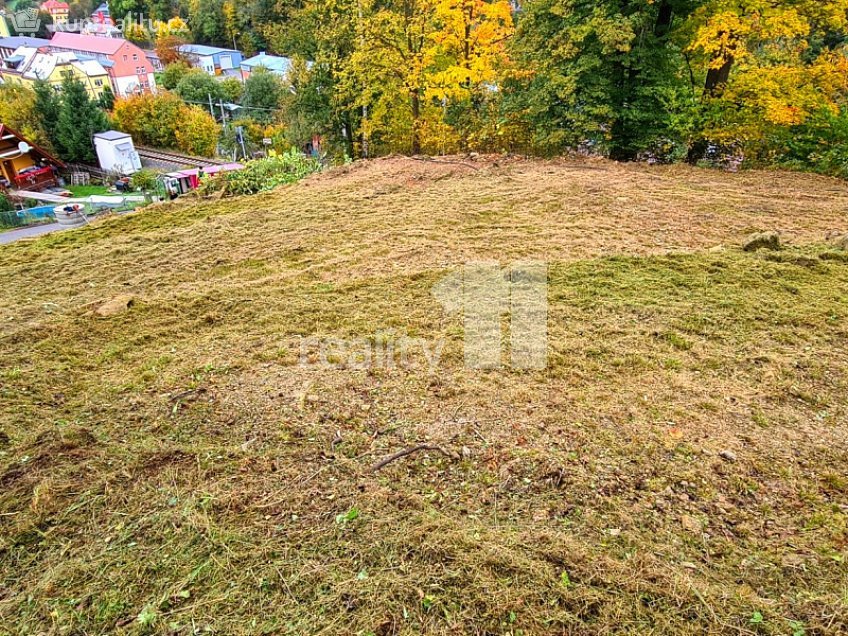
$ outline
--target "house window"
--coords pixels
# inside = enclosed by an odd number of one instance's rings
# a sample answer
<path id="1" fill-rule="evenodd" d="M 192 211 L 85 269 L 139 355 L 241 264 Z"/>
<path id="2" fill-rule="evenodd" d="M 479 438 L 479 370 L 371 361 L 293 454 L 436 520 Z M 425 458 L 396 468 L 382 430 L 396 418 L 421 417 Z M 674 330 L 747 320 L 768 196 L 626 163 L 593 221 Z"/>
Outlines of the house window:
<path id="1" fill-rule="evenodd" d="M 123 61 L 127 61 L 128 59 L 128 57 L 125 53 L 123 56 Z"/>
<path id="2" fill-rule="evenodd" d="M 104 84 L 103 83 L 101 79 L 96 79 L 95 82 L 95 86 L 100 87 Z"/>
<path id="3" fill-rule="evenodd" d="M 133 54 L 133 61 L 138 61 L 138 56 L 137 54 Z"/>

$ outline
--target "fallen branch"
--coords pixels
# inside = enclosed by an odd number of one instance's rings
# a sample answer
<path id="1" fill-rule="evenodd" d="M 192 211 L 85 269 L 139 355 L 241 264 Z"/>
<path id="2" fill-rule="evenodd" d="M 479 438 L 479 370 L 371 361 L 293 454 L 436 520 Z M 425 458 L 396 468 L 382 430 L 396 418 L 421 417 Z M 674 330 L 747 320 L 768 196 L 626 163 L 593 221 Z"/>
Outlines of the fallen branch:
<path id="1" fill-rule="evenodd" d="M 456 454 L 450 452 L 437 445 L 429 444 L 419 444 L 419 445 L 401 450 L 377 462 L 371 466 L 371 472 L 377 472 L 394 461 L 420 451 L 426 450 L 439 452 L 448 457 L 455 459 L 457 458 Z"/>

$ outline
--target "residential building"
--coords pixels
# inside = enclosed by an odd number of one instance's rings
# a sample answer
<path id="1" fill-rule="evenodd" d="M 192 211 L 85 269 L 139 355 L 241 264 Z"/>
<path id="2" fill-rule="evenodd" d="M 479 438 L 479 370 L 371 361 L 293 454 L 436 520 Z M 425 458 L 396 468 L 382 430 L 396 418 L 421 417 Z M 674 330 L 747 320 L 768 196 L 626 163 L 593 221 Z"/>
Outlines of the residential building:
<path id="1" fill-rule="evenodd" d="M 156 92 L 156 85 L 152 67 L 143 50 L 136 45 L 124 39 L 72 34 L 58 32 L 50 42 L 51 49 L 59 51 L 69 51 L 85 56 L 92 57 L 102 64 L 109 76 L 114 94 L 119 97 L 146 92 Z"/>
<path id="2" fill-rule="evenodd" d="M 289 58 L 279 56 L 269 55 L 264 52 L 258 54 L 241 62 L 241 70 L 242 78 L 246 80 L 254 70 L 261 67 L 281 77 L 286 77 L 291 69 L 293 64 Z"/>
<path id="3" fill-rule="evenodd" d="M 210 75 L 229 75 L 238 76 L 243 57 L 241 52 L 236 50 L 196 44 L 186 44 L 178 47 L 178 51 L 185 56 L 191 65 L 204 71 Z"/>
<path id="4" fill-rule="evenodd" d="M 36 190 L 57 184 L 56 174 L 59 168 L 64 168 L 65 164 L 3 124 L 0 124 L 0 185 L 4 188 L 12 188 L 26 190 Z"/>
<path id="5" fill-rule="evenodd" d="M 150 63 L 155 73 L 164 70 L 164 65 L 161 60 L 157 52 L 153 50 L 146 50 L 145 48 L 144 52 L 147 59 Z"/>
<path id="6" fill-rule="evenodd" d="M 67 24 L 69 20 L 69 4 L 60 0 L 47 0 L 40 5 L 41 11 L 49 14 L 52 18 L 54 27 L 60 27 Z"/>
<path id="7" fill-rule="evenodd" d="M 0 61 L 4 61 L 10 56 L 14 54 L 19 47 L 29 47 L 38 48 L 50 46 L 50 40 L 40 38 L 25 36 L 12 36 L 8 37 L 0 38 Z"/>
<path id="8" fill-rule="evenodd" d="M 107 3 L 103 3 L 94 11 L 86 22 L 82 26 L 81 33 L 85 35 L 89 35 L 101 37 L 122 38 L 121 30 L 115 25 L 115 21 L 111 18 L 110 10 Z"/>
<path id="9" fill-rule="evenodd" d="M 93 12 L 90 17 L 91 22 L 111 26 L 115 26 L 115 23 L 111 16 L 109 7 L 107 2 L 102 2 Z"/>
<path id="10" fill-rule="evenodd" d="M 21 46 L 13 54 L 5 58 L 0 67 L 0 77 L 7 83 L 16 83 L 32 87 L 37 80 L 44 80 L 59 90 L 64 79 L 68 77 L 75 77 L 82 82 L 93 99 L 98 99 L 111 83 L 107 71 L 96 59 L 80 57 L 75 53 L 66 51 L 60 52 L 49 51 L 46 47 L 37 48 Z"/>

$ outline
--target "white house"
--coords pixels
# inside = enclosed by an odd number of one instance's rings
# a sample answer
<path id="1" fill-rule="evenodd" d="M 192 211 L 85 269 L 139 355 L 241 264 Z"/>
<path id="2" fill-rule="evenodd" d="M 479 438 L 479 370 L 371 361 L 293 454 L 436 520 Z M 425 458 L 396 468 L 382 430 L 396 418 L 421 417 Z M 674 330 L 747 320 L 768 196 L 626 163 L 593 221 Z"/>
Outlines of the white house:
<path id="1" fill-rule="evenodd" d="M 93 139 L 100 166 L 103 170 L 129 176 L 142 168 L 140 158 L 134 147 L 133 140 L 129 134 L 111 130 L 95 134 Z"/>
<path id="2" fill-rule="evenodd" d="M 178 51 L 188 59 L 191 65 L 202 70 L 210 75 L 239 76 L 242 59 L 242 53 L 238 50 L 195 44 L 186 44 L 178 47 Z"/>

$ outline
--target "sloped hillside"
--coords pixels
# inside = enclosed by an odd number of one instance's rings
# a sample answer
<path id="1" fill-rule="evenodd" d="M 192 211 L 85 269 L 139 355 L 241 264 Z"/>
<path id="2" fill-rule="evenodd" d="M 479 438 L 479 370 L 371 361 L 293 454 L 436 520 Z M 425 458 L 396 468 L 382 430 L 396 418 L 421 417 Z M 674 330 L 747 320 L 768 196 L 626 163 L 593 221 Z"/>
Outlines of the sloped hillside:
<path id="1" fill-rule="evenodd" d="M 508 159 L 431 161 L 391 158 L 343 167 L 267 194 L 241 199 L 183 201 L 0 249 L 0 633 L 19 634 L 754 634 L 840 634 L 848 631 L 848 401 L 848 256 L 828 241 L 848 229 L 848 185 L 805 175 Z M 549 364 L 544 371 L 475 371 L 464 367 L 462 315 L 446 313 L 431 293 L 434 286 L 467 262 L 547 262 Z M 337 351 L 323 368 L 302 338 L 347 339 L 385 347 L 409 337 L 444 345 L 438 365 L 358 365 Z M 779 230 L 784 249 L 744 253 L 739 246 L 749 233 Z"/>

